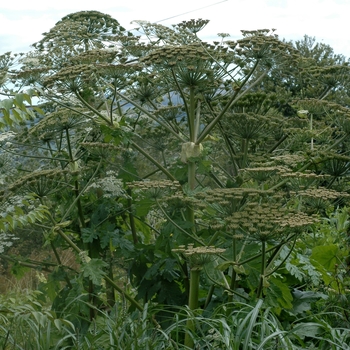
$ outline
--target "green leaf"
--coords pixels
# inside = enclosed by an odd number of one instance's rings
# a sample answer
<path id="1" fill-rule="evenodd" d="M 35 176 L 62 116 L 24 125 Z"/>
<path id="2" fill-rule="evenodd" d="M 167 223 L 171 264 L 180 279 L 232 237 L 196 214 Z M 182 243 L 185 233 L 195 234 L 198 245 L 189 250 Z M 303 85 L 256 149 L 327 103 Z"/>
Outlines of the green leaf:
<path id="1" fill-rule="evenodd" d="M 103 269 L 107 267 L 109 265 L 108 264 L 100 259 L 92 259 L 84 263 L 82 267 L 83 275 L 84 277 L 88 277 L 95 285 L 100 285 L 103 277 L 104 277 L 106 273 Z"/>
<path id="2" fill-rule="evenodd" d="M 12 265 L 12 269 L 11 272 L 19 279 L 23 277 L 29 270 L 30 272 L 30 268 L 21 265 L 17 262 L 16 262 Z"/>
<path id="3" fill-rule="evenodd" d="M 217 269 L 221 271 L 224 271 L 225 270 L 231 266 L 235 266 L 233 265 L 237 264 L 233 261 L 226 261 L 216 266 L 216 270 Z"/>
<path id="4" fill-rule="evenodd" d="M 93 228 L 83 228 L 82 231 L 82 239 L 84 243 L 92 243 L 94 239 L 97 239 L 98 237 L 98 232 Z"/>
<path id="5" fill-rule="evenodd" d="M 14 109 L 12 110 L 12 114 L 15 118 L 15 121 L 21 121 L 21 117 L 19 113 L 16 109 Z"/>
<path id="6" fill-rule="evenodd" d="M 238 274 L 246 274 L 246 272 L 244 266 L 240 265 L 234 265 L 233 267 L 234 271 Z"/>
<path id="7" fill-rule="evenodd" d="M 335 266 L 338 260 L 337 261 L 337 256 L 339 248 L 338 245 L 334 244 L 329 244 L 331 245 L 317 246 L 312 249 L 312 253 L 310 259 L 310 260 L 315 262 L 319 265 L 320 265 L 326 270 L 330 271 L 334 271 Z"/>
<path id="8" fill-rule="evenodd" d="M 33 109 L 38 113 L 42 115 L 44 115 L 45 114 L 43 110 L 40 108 L 36 106 L 34 106 Z"/>
<path id="9" fill-rule="evenodd" d="M 125 251 L 131 252 L 134 250 L 134 246 L 132 242 L 125 238 L 119 235 L 114 235 L 113 239 L 112 240 L 112 245 L 115 247 L 119 247 L 122 251 L 126 252 Z"/>
<path id="10" fill-rule="evenodd" d="M 178 263 L 176 259 L 166 259 L 164 269 L 161 274 L 162 274 L 162 277 L 170 282 L 174 280 L 180 276 L 178 271 L 177 268 Z"/>
<path id="11" fill-rule="evenodd" d="M 5 99 L 1 101 L 0 102 L 0 108 L 4 108 L 7 112 L 8 111 L 13 107 L 14 101 L 13 99 Z"/>
<path id="12" fill-rule="evenodd" d="M 266 294 L 266 300 L 268 304 L 276 308 L 276 312 L 279 313 L 283 309 L 292 309 L 293 305 L 292 303 L 293 297 L 289 288 L 288 284 L 279 279 L 272 276 L 269 280 L 270 285 L 267 289 Z"/>
<path id="13" fill-rule="evenodd" d="M 23 99 L 30 104 L 32 104 L 31 98 L 30 94 L 26 93 L 21 94 L 23 95 Z"/>
<path id="14" fill-rule="evenodd" d="M 23 102 L 25 98 L 23 93 L 20 93 L 16 95 L 15 98 L 16 105 L 19 106 L 23 105 Z"/>
<path id="15" fill-rule="evenodd" d="M 311 323 L 298 323 L 298 325 L 293 329 L 293 333 L 300 337 L 302 339 L 304 339 L 306 337 L 314 337 L 318 335 L 322 330 L 319 324 L 309 322 Z"/>
<path id="16" fill-rule="evenodd" d="M 151 200 L 147 198 L 145 198 L 135 202 L 137 203 L 136 208 L 136 215 L 140 217 L 147 215 L 151 208 L 155 204 L 154 201 Z"/>
<path id="17" fill-rule="evenodd" d="M 323 293 L 319 293 L 311 291 L 306 291 L 294 290 L 292 294 L 293 294 L 294 299 L 293 300 L 293 309 L 292 311 L 294 315 L 300 314 L 311 309 L 312 303 L 313 303 L 322 298 L 322 299 L 326 299 L 329 297 Z"/>
<path id="18" fill-rule="evenodd" d="M 331 284 L 332 280 L 332 275 L 335 271 L 335 266 L 339 260 L 340 251 L 339 247 L 335 244 L 329 244 L 331 245 L 319 246 L 313 248 L 312 253 L 310 257 L 310 261 L 315 267 L 317 271 L 319 271 L 325 284 L 327 285 Z"/>
<path id="19" fill-rule="evenodd" d="M 54 319 L 54 324 L 56 328 L 60 331 L 61 331 L 62 327 L 62 323 L 60 319 Z"/>

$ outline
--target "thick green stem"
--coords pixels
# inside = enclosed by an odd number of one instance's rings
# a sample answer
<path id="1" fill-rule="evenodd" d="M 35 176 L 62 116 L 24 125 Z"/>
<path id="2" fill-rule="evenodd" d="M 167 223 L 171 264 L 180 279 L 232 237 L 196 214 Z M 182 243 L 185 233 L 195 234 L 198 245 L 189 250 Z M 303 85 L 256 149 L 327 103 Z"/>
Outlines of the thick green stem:
<path id="1" fill-rule="evenodd" d="M 85 228 L 85 220 L 82 206 L 81 202 L 80 197 L 79 183 L 77 179 L 75 179 L 74 184 L 74 190 L 78 212 L 78 215 L 80 223 L 80 228 Z M 65 129 L 67 141 L 67 146 L 70 160 L 73 170 L 75 167 L 75 162 L 70 141 L 70 137 L 68 128 Z M 94 291 L 94 285 L 91 279 L 89 282 L 88 290 L 89 296 L 89 301 L 91 305 L 95 305 L 95 299 L 96 299 Z M 96 311 L 94 307 L 90 307 L 89 314 L 91 322 L 96 316 Z M 89 256 L 92 256 L 91 252 L 92 248 L 91 243 L 85 244 L 89 251 Z"/>
<path id="2" fill-rule="evenodd" d="M 190 284 L 189 301 L 188 303 L 190 310 L 194 310 L 198 308 L 199 287 L 199 280 L 201 268 L 197 267 L 193 267 L 190 271 Z"/>
<path id="3" fill-rule="evenodd" d="M 230 289 L 233 290 L 235 289 L 236 280 L 237 274 L 235 269 L 233 265 L 232 267 L 231 276 Z M 237 258 L 236 249 L 236 240 L 237 239 L 233 238 L 232 245 L 232 258 L 235 263 Z M 233 294 L 230 294 L 228 298 L 228 302 L 232 302 L 233 298 Z"/>
<path id="4" fill-rule="evenodd" d="M 189 107 L 188 122 L 190 134 L 190 142 L 196 142 L 195 137 L 196 134 L 195 129 L 195 103 L 194 90 L 191 86 L 190 91 L 190 102 Z M 191 192 L 195 190 L 196 184 L 196 162 L 189 160 L 188 163 L 188 186 Z M 195 218 L 193 205 L 189 204 L 187 207 L 187 219 L 192 225 L 192 232 L 195 232 Z"/>
<path id="5" fill-rule="evenodd" d="M 196 142 L 195 136 L 196 138 L 195 123 L 195 98 L 194 89 L 192 86 L 190 89 L 189 102 L 190 102 L 189 106 L 188 123 L 190 135 L 190 141 L 192 142 Z"/>
<path id="6" fill-rule="evenodd" d="M 74 207 L 76 203 L 80 200 L 80 198 L 85 191 L 91 183 L 95 176 L 99 170 L 101 166 L 101 160 L 94 173 L 91 177 L 88 182 L 85 186 L 79 193 L 79 194 L 74 200 L 71 204 L 70 206 L 64 214 L 61 219 L 61 222 L 64 222 L 66 218 Z"/>
<path id="7" fill-rule="evenodd" d="M 197 267 L 193 267 L 190 271 L 190 288 L 188 305 L 190 310 L 194 310 L 198 308 L 199 286 L 200 274 L 201 268 Z M 191 315 L 189 315 L 187 322 L 187 328 L 188 332 L 186 332 L 184 345 L 192 349 L 193 349 L 194 345 L 193 339 L 190 333 L 195 333 L 195 322 Z"/>
<path id="8" fill-rule="evenodd" d="M 313 126 L 313 116 L 311 113 L 310 118 L 310 131 L 312 134 Z M 311 143 L 310 148 L 312 152 L 314 149 L 314 139 L 315 138 L 311 137 Z"/>
<path id="9" fill-rule="evenodd" d="M 75 198 L 77 199 L 76 202 L 80 224 L 81 227 L 85 227 L 85 221 L 82 207 L 80 199 L 79 189 L 79 185 L 78 180 L 74 180 L 74 188 Z M 65 130 L 66 135 L 68 152 L 69 156 L 70 162 L 72 165 L 72 167 L 74 167 L 74 163 L 75 161 L 72 150 L 70 141 L 70 137 L 69 132 L 67 127 Z"/>
<path id="10" fill-rule="evenodd" d="M 222 271 L 221 273 L 224 281 L 224 285 L 219 283 L 212 278 L 211 278 L 210 274 L 207 273 L 207 276 L 206 276 L 214 285 L 224 289 L 225 290 L 230 293 L 234 294 L 247 301 L 251 300 L 250 299 L 250 298 L 240 293 L 235 290 L 231 290 L 226 280 L 225 276 Z"/>
<path id="11" fill-rule="evenodd" d="M 195 162 L 191 161 L 188 161 L 188 185 L 190 190 L 192 191 L 195 189 L 196 185 L 196 166 Z"/>
<path id="12" fill-rule="evenodd" d="M 242 151 L 243 155 L 241 167 L 244 168 L 247 166 L 248 152 L 249 139 L 243 139 L 242 142 Z"/>
<path id="13" fill-rule="evenodd" d="M 261 271 L 259 285 L 257 291 L 257 298 L 260 298 L 263 290 L 265 275 L 266 254 L 266 242 L 264 241 L 262 241 L 262 245 L 261 260 Z"/>
<path id="14" fill-rule="evenodd" d="M 32 262 L 21 261 L 14 258 L 10 256 L 3 254 L 0 255 L 1 259 L 3 259 L 18 264 L 18 265 L 34 269 L 51 273 L 58 265 L 54 264 L 44 263 L 40 262 L 36 262 L 30 261 Z M 54 268 L 49 268 L 49 266 Z"/>
<path id="15" fill-rule="evenodd" d="M 135 219 L 133 214 L 132 205 L 132 199 L 131 194 L 132 196 L 131 190 L 129 187 L 127 190 L 128 197 L 129 196 L 127 200 L 128 206 L 128 210 L 130 225 L 131 230 L 134 244 L 136 244 L 138 243 L 138 239 L 136 230 Z"/>
<path id="16" fill-rule="evenodd" d="M 294 249 L 298 235 L 299 234 L 295 234 L 294 236 L 294 240 L 289 252 L 281 262 L 276 266 L 274 266 L 275 260 L 278 258 L 281 251 L 285 244 L 285 243 L 278 245 L 267 261 L 266 265 L 265 274 L 266 278 L 278 270 L 287 260 L 290 256 Z M 293 237 L 291 235 L 290 239 Z"/>

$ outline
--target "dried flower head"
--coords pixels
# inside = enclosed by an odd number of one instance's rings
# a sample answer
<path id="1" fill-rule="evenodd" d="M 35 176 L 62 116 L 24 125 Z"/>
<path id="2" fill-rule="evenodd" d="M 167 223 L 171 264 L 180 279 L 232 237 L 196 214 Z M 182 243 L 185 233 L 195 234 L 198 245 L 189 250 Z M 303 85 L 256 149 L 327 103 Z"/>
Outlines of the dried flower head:
<path id="1" fill-rule="evenodd" d="M 242 211 L 235 212 L 231 216 L 226 218 L 228 224 L 228 228 L 234 228 L 242 231 L 247 237 L 249 239 L 260 241 L 266 241 L 278 238 L 284 234 L 288 234 L 290 230 L 297 230 L 303 227 L 311 225 L 318 220 L 317 217 L 294 211 L 276 204 L 264 203 L 265 204 L 250 202 Z"/>
<path id="2" fill-rule="evenodd" d="M 184 29 L 194 34 L 195 34 L 202 30 L 209 22 L 209 20 L 197 19 L 198 20 L 192 19 L 188 21 L 183 21 L 175 26 L 177 27 L 175 28 Z"/>
<path id="3" fill-rule="evenodd" d="M 169 196 L 170 194 L 181 190 L 181 186 L 178 181 L 164 180 L 157 180 L 155 181 L 138 181 L 127 183 L 128 187 L 137 191 L 140 195 L 147 196 L 152 199 L 155 200 L 161 199 L 165 196 Z"/>
<path id="4" fill-rule="evenodd" d="M 189 261 L 191 268 L 200 268 L 211 261 L 213 261 L 219 254 L 224 253 L 227 249 L 217 248 L 210 246 L 203 246 L 195 247 L 191 244 L 186 247 L 184 246 L 180 246 L 176 249 L 172 249 L 172 251 L 178 253 L 182 253 Z"/>

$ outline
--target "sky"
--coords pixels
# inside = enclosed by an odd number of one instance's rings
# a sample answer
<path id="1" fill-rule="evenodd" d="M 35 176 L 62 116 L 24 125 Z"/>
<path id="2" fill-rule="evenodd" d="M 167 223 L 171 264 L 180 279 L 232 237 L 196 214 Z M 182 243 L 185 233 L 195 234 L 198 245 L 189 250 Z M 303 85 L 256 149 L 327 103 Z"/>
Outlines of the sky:
<path id="1" fill-rule="evenodd" d="M 348 18 L 350 11 L 350 0 L 199 0 L 177 0 L 173 1 L 151 0 L 131 0 L 127 1 L 109 0 L 58 0 L 54 1 L 32 0 L 1 0 L 0 9 L 0 54 L 10 51 L 14 53 L 30 51 L 30 45 L 42 39 L 42 33 L 49 31 L 62 17 L 74 12 L 92 10 L 108 14 L 119 21 L 122 26 L 129 30 L 136 27 L 131 22 L 135 20 L 145 20 L 151 22 L 158 22 L 165 25 L 175 24 L 185 20 L 203 18 L 211 21 L 199 35 L 202 40 L 209 41 L 217 39 L 217 33 L 227 33 L 231 35 L 231 41 L 240 38 L 240 30 L 269 29 L 275 28 L 279 37 L 288 40 L 301 40 L 305 34 L 316 38 L 316 41 L 330 45 L 335 53 L 350 57 L 350 40 Z"/>

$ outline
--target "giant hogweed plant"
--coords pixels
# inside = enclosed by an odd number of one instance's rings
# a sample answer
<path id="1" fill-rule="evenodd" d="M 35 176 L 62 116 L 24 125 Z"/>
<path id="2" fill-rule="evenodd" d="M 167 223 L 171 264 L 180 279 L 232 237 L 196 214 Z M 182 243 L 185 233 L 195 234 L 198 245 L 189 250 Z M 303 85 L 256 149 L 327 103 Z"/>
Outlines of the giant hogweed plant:
<path id="1" fill-rule="evenodd" d="M 273 89 L 270 83 L 278 71 L 298 68 L 303 58 L 292 45 L 281 41 L 270 30 L 242 31 L 243 38 L 236 41 L 226 40 L 227 34 L 220 34 L 220 41 L 209 44 L 201 41 L 197 34 L 208 22 L 202 20 L 183 22 L 171 28 L 146 22 L 138 22 L 140 35 L 125 31 L 115 19 L 91 10 L 66 16 L 35 45 L 32 52 L 20 60 L 21 66 L 18 70 L 10 69 L 13 62 L 5 55 L 2 76 L 14 80 L 14 85 L 3 90 L 8 98 L 2 101 L 3 125 L 13 131 L 2 143 L 3 154 L 14 154 L 25 162 L 14 170 L 17 179 L 10 179 L 1 197 L 4 208 L 14 196 L 31 196 L 31 203 L 25 208 L 2 216 L 3 231 L 17 228 L 11 221 L 35 225 L 42 233 L 56 260 L 50 279 L 43 287 L 53 301 L 53 308 L 60 312 L 67 311 L 64 302 L 84 292 L 84 304 L 70 311 L 92 321 L 96 316 L 96 307 L 112 307 L 117 299 L 129 301 L 131 307 L 143 311 L 143 303 L 150 302 L 172 305 L 188 305 L 190 309 L 210 309 L 226 301 L 263 299 L 278 312 L 292 308 L 293 296 L 279 270 L 289 258 L 288 254 L 276 264 L 285 246 L 292 252 L 295 244 L 317 220 L 316 216 L 331 203 L 345 204 L 347 196 L 347 137 L 349 133 L 349 111 L 335 100 L 338 83 L 310 74 L 305 89 L 312 91 L 313 84 L 325 84 L 325 93 L 306 100 L 304 94 L 296 96 L 277 84 Z M 61 264 L 60 250 L 69 248 L 76 252 L 81 270 L 75 271 Z M 41 103 L 41 108 L 31 107 L 31 98 L 23 89 L 31 87 Z M 19 126 L 29 118 L 35 118 L 35 125 L 25 130 Z M 194 347 L 193 338 L 186 333 L 185 346 Z M 73 316 L 72 321 L 83 330 L 86 325 Z M 186 327 L 195 333 L 195 323 L 189 320 Z M 153 322 L 160 323 L 164 316 L 160 312 Z M 327 100 L 333 91 L 333 100 Z"/>

